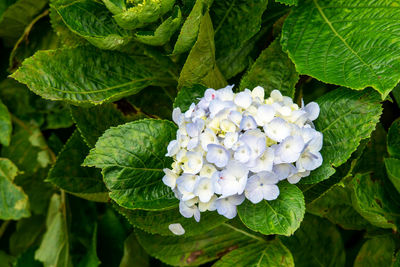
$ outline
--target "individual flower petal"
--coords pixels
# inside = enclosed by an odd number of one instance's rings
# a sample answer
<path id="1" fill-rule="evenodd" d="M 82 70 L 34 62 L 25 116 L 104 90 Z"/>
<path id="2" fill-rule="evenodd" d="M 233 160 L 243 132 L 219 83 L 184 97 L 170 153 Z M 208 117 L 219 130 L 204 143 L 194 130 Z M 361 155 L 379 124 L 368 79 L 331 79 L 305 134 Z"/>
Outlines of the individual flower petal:
<path id="1" fill-rule="evenodd" d="M 233 219 L 237 214 L 237 210 L 236 206 L 241 204 L 244 201 L 245 197 L 244 195 L 237 195 L 233 196 L 230 196 L 225 198 L 221 198 L 217 200 L 216 201 L 217 212 L 221 215 L 222 215 L 229 219 Z"/>
<path id="2" fill-rule="evenodd" d="M 175 224 L 170 224 L 168 227 L 171 232 L 176 235 L 181 235 L 185 234 L 185 230 L 184 229 L 180 223 L 173 223 Z"/>
<path id="3" fill-rule="evenodd" d="M 311 121 L 313 121 L 317 118 L 318 118 L 320 111 L 319 105 L 318 104 L 314 102 L 309 102 L 304 108 L 308 115 L 308 119 Z"/>
<path id="4" fill-rule="evenodd" d="M 179 190 L 182 191 L 193 192 L 195 188 L 195 186 L 199 178 L 199 176 L 190 174 L 182 174 L 181 176 L 177 178 L 176 183 L 178 187 Z"/>
<path id="5" fill-rule="evenodd" d="M 234 103 L 238 106 L 243 108 L 246 109 L 251 105 L 252 101 L 252 96 L 250 91 L 245 91 L 237 94 L 236 95 L 234 99 Z"/>
<path id="6" fill-rule="evenodd" d="M 245 131 L 255 129 L 257 128 L 257 124 L 255 120 L 252 116 L 243 116 L 242 120 L 240 124 L 240 129 Z"/>
<path id="7" fill-rule="evenodd" d="M 231 149 L 238 140 L 238 138 L 239 134 L 236 132 L 229 132 L 227 133 L 226 133 L 223 144 L 227 149 Z"/>
<path id="8" fill-rule="evenodd" d="M 178 175 L 174 172 L 169 169 L 166 168 L 164 169 L 163 170 L 165 174 L 165 175 L 162 179 L 163 183 L 168 186 L 172 189 L 174 189 L 176 186 L 176 181 L 178 177 Z"/>
<path id="9" fill-rule="evenodd" d="M 211 178 L 216 171 L 217 171 L 215 167 L 213 165 L 209 164 L 204 164 L 203 167 L 200 172 L 200 176 L 202 177 L 206 177 Z"/>
<path id="10" fill-rule="evenodd" d="M 286 138 L 280 143 L 275 151 L 275 162 L 278 163 L 291 163 L 297 161 L 297 160 L 300 156 L 300 155 L 304 148 L 304 142 L 301 136 L 290 136 Z"/>
<path id="11" fill-rule="evenodd" d="M 289 136 L 291 131 L 290 127 L 286 121 L 281 118 L 274 118 L 271 122 L 264 126 L 264 131 L 268 137 L 275 141 L 280 142 L 284 139 Z"/>
<path id="12" fill-rule="evenodd" d="M 180 201 L 179 206 L 179 210 L 183 217 L 188 218 L 194 217 L 197 222 L 201 221 L 200 220 L 200 212 L 197 206 L 195 205 L 194 205 L 190 207 L 186 205 L 183 201 Z"/>
<path id="13" fill-rule="evenodd" d="M 298 172 L 288 177 L 287 179 L 289 183 L 294 184 L 298 183 L 301 179 L 302 178 L 308 176 L 309 176 L 310 172 L 311 171 L 305 171 L 303 172 Z"/>
<path id="14" fill-rule="evenodd" d="M 195 187 L 194 194 L 200 198 L 198 199 L 202 202 L 208 202 L 214 194 L 214 187 L 212 182 L 211 179 L 204 177 L 202 178 L 200 178 Z"/>
<path id="15" fill-rule="evenodd" d="M 259 126 L 264 126 L 265 124 L 270 122 L 275 116 L 275 109 L 270 105 L 260 105 L 257 110 L 256 116 L 255 117 L 256 121 Z"/>
<path id="16" fill-rule="evenodd" d="M 207 128 L 206 128 L 202 134 L 200 136 L 200 142 L 203 149 L 203 150 L 208 151 L 208 150 L 207 146 L 210 144 L 218 144 L 218 140 L 215 134 L 211 129 Z"/>
<path id="17" fill-rule="evenodd" d="M 252 95 L 253 99 L 257 99 L 257 98 L 262 101 L 263 99 L 264 101 L 264 94 L 265 96 L 264 88 L 260 86 L 255 87 L 252 91 Z"/>
<path id="18" fill-rule="evenodd" d="M 172 157 L 177 154 L 180 148 L 180 146 L 177 140 L 172 140 L 169 144 L 167 148 L 167 152 L 166 156 Z"/>
<path id="19" fill-rule="evenodd" d="M 229 160 L 229 152 L 222 146 L 220 145 L 210 144 L 207 146 L 207 150 L 208 149 L 206 158 L 208 162 L 213 163 L 218 167 L 221 168 L 227 165 L 227 164 Z"/>

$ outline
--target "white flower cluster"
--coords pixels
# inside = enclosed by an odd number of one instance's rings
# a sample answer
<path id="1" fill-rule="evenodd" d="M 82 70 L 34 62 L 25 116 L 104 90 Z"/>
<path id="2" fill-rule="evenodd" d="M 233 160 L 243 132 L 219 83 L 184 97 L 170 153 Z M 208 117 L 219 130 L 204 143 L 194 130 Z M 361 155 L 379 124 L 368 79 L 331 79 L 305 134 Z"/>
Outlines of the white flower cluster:
<path id="1" fill-rule="evenodd" d="M 313 102 L 301 107 L 294 103 L 290 97 L 284 96 L 277 90 L 272 91 L 269 98 L 264 99 L 264 89 L 258 86 L 251 91 L 247 89 L 239 93 L 233 93 L 231 85 L 218 90 L 207 89 L 204 96 L 196 106 L 194 102 L 184 114 L 178 107 L 173 112 L 173 120 L 179 127 L 176 140 L 170 142 L 166 156 L 175 158 L 171 169 L 164 169 L 163 182 L 172 189 L 179 200 L 180 213 L 187 218 L 194 217 L 196 221 L 200 221 L 200 212 L 216 210 L 222 215 L 230 219 L 235 217 L 237 213 L 236 206 L 241 204 L 246 197 L 253 203 L 258 203 L 264 199 L 269 201 L 277 198 L 279 194 L 278 182 L 285 179 L 292 184 L 297 182 L 322 164 L 322 157 L 319 152 L 322 147 L 323 135 L 315 130 L 312 121 L 319 116 L 319 105 Z"/>

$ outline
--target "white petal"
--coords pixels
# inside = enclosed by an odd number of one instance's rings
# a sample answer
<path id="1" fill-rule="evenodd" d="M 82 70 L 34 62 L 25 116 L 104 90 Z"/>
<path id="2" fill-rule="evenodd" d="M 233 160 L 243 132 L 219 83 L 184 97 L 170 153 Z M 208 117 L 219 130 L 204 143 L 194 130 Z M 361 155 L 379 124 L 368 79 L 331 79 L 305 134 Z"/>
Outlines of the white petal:
<path id="1" fill-rule="evenodd" d="M 193 217 L 194 214 L 197 207 L 193 206 L 194 207 L 189 207 L 182 201 L 180 201 L 179 206 L 179 210 L 182 216 L 186 217 L 184 218 L 189 218 Z"/>
<path id="2" fill-rule="evenodd" d="M 278 164 L 274 165 L 273 170 L 279 180 L 283 180 L 287 178 L 289 176 L 293 174 L 297 171 L 295 167 L 291 164 L 284 163 L 282 164 Z"/>
<path id="3" fill-rule="evenodd" d="M 240 112 L 233 110 L 235 111 L 230 111 L 229 115 L 228 116 L 229 119 L 238 126 L 240 126 L 240 122 L 242 121 L 242 114 Z"/>
<path id="4" fill-rule="evenodd" d="M 208 151 L 207 152 L 206 158 L 208 162 L 213 163 L 218 167 L 221 168 L 227 165 L 229 158 L 229 154 L 227 150 L 222 146 L 213 144 L 209 144 L 207 147 Z"/>
<path id="5" fill-rule="evenodd" d="M 237 132 L 229 132 L 225 134 L 224 145 L 225 147 L 229 149 L 233 147 L 233 146 L 238 140 L 238 136 L 239 136 Z"/>
<path id="6" fill-rule="evenodd" d="M 270 95 L 271 97 L 274 101 L 279 102 L 283 100 L 282 94 L 281 94 L 279 90 L 273 90 Z"/>
<path id="7" fill-rule="evenodd" d="M 280 142 L 284 139 L 290 135 L 291 130 L 287 122 L 284 120 L 280 118 L 274 118 L 271 122 L 264 126 L 264 130 L 267 136 L 273 140 L 279 142 Z"/>
<path id="8" fill-rule="evenodd" d="M 240 124 L 240 129 L 245 131 L 255 129 L 257 128 L 257 124 L 255 120 L 252 116 L 248 115 L 250 116 L 244 116 Z"/>
<path id="9" fill-rule="evenodd" d="M 249 161 L 250 157 L 251 150 L 250 149 L 246 144 L 244 144 L 237 148 L 237 150 L 235 152 L 234 157 L 236 160 L 242 163 L 245 163 Z"/>
<path id="10" fill-rule="evenodd" d="M 216 91 L 216 90 L 210 88 L 206 90 L 204 94 L 204 99 L 209 102 L 215 99 L 217 94 Z"/>
<path id="11" fill-rule="evenodd" d="M 213 185 L 211 179 L 207 178 L 201 178 L 196 185 L 194 193 L 198 196 L 200 201 L 203 202 L 208 202 L 214 194 L 214 190 Z"/>
<path id="12" fill-rule="evenodd" d="M 165 174 L 165 175 L 162 179 L 163 183 L 173 189 L 176 185 L 176 181 L 178 177 L 177 174 L 169 169 L 165 168 L 163 170 Z"/>
<path id="13" fill-rule="evenodd" d="M 311 122 L 312 121 L 318 118 L 320 111 L 319 105 L 318 104 L 314 102 L 309 102 L 304 108 L 305 110 L 308 114 L 308 118 Z"/>
<path id="14" fill-rule="evenodd" d="M 262 201 L 263 199 L 263 192 L 261 188 L 259 187 L 258 187 L 252 191 L 245 191 L 246 198 L 250 200 L 253 204 L 256 204 Z"/>
<path id="15" fill-rule="evenodd" d="M 260 105 L 257 110 L 256 120 L 258 124 L 258 125 L 263 126 L 274 118 L 275 114 L 275 109 L 270 105 Z"/>
<path id="16" fill-rule="evenodd" d="M 278 198 L 280 192 L 279 191 L 279 187 L 276 185 L 265 185 L 262 187 L 263 197 L 264 199 L 269 201 L 274 200 Z"/>
<path id="17" fill-rule="evenodd" d="M 182 192 L 186 191 L 189 192 L 193 192 L 194 190 L 194 188 L 199 178 L 197 175 L 186 174 L 182 174 L 181 176 L 177 178 L 176 182 L 179 190 Z"/>
<path id="18" fill-rule="evenodd" d="M 172 140 L 169 144 L 167 148 L 167 152 L 166 156 L 171 157 L 177 154 L 180 148 L 180 146 L 177 140 Z"/>
<path id="19" fill-rule="evenodd" d="M 303 153 L 302 153 L 298 160 L 297 159 L 296 166 L 300 169 L 308 170 L 310 171 L 314 170 L 320 166 L 322 165 L 322 155 L 318 152 L 310 153 L 312 152 L 306 151 Z"/>
<path id="20" fill-rule="evenodd" d="M 179 126 L 180 126 L 183 121 L 183 115 L 179 107 L 178 107 L 174 109 L 172 113 L 172 118 L 175 123 Z"/>
<path id="21" fill-rule="evenodd" d="M 251 93 L 247 92 L 241 92 L 235 95 L 234 103 L 238 106 L 243 108 L 246 109 L 250 106 L 252 102 L 252 98 Z"/>
<path id="22" fill-rule="evenodd" d="M 179 223 L 173 223 L 175 224 L 170 224 L 168 227 L 171 232 L 176 235 L 182 235 L 186 232 L 185 231 L 181 224 Z"/>
<path id="23" fill-rule="evenodd" d="M 264 98 L 265 92 L 264 93 L 264 88 L 260 86 L 255 87 L 252 91 L 252 96 L 253 98 L 257 98 L 261 100 L 265 99 Z"/>

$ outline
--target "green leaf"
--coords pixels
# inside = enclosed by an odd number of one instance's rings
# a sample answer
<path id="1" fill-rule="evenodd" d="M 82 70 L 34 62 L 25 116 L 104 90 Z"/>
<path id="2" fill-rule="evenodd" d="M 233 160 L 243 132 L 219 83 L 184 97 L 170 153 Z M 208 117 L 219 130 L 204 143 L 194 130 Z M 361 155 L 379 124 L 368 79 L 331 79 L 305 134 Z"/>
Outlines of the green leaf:
<path id="1" fill-rule="evenodd" d="M 65 191 L 74 195 L 88 200 L 102 202 L 107 202 L 109 199 L 107 190 L 102 180 L 101 174 L 99 170 L 94 168 L 82 167 L 81 165 L 89 152 L 89 148 L 82 139 L 78 131 L 76 129 L 59 154 L 55 163 L 48 175 L 47 180 Z"/>
<path id="2" fill-rule="evenodd" d="M 39 237 L 43 234 L 45 227 L 45 217 L 42 215 L 36 215 L 29 218 L 19 220 L 16 225 L 16 231 L 11 235 L 9 245 L 10 243 L 10 251 L 12 255 L 17 255 L 21 254 L 27 250 L 33 245 L 39 241 Z"/>
<path id="3" fill-rule="evenodd" d="M 397 119 L 397 120 L 393 122 L 389 129 L 387 137 L 387 149 L 389 153 L 390 156 L 395 157 L 400 159 L 400 119 Z"/>
<path id="4" fill-rule="evenodd" d="M 254 266 L 261 267 L 276 266 L 280 266 L 295 267 L 293 257 L 290 251 L 277 239 L 276 240 L 270 241 L 265 245 L 261 245 L 257 243 L 253 244 L 234 250 L 223 257 L 212 266 L 215 267 L 232 267 L 230 266 L 243 267 Z"/>
<path id="5" fill-rule="evenodd" d="M 371 180 L 371 174 L 367 173 L 365 174 L 359 174 L 355 176 L 351 184 L 353 188 L 352 197 L 352 202 L 354 207 L 360 214 L 362 216 L 372 224 L 378 227 L 397 229 L 397 224 L 399 223 L 400 211 L 398 200 L 392 198 L 389 193 L 382 184 L 382 180 Z"/>
<path id="6" fill-rule="evenodd" d="M 5 106 L 1 100 L 0 101 L 0 144 L 7 146 L 9 145 L 11 136 L 12 128 L 11 120 L 11 116 L 6 106 Z"/>
<path id="7" fill-rule="evenodd" d="M 80 133 L 85 141 L 90 148 L 94 147 L 98 139 L 104 132 L 104 131 L 113 126 L 117 126 L 126 122 L 130 121 L 129 117 L 125 117 L 122 112 L 118 110 L 115 104 L 109 103 L 108 104 L 100 105 L 94 107 L 88 108 L 79 107 L 73 106 L 70 107 L 72 116 Z"/>
<path id="8" fill-rule="evenodd" d="M 135 6 L 128 8 L 121 13 L 115 15 L 114 18 L 117 23 L 123 28 L 130 30 L 143 27 L 158 20 L 162 15 L 166 13 L 172 9 L 175 2 L 175 0 L 150 0 L 148 1 L 140 2 L 140 4 L 135 3 Z"/>
<path id="9" fill-rule="evenodd" d="M 47 4 L 48 0 L 19 0 L 7 8 L 3 14 L 0 14 L 0 38 L 2 38 L 6 46 L 12 47 L 14 44 L 23 33 L 25 29 L 30 23 L 39 13 Z"/>
<path id="10" fill-rule="evenodd" d="M 194 5 L 190 13 L 184 23 L 182 27 L 179 35 L 174 47 L 173 54 L 180 54 L 186 52 L 190 50 L 194 44 L 197 38 L 199 32 L 200 24 L 202 17 L 212 4 L 213 0 L 196 0 Z"/>
<path id="11" fill-rule="evenodd" d="M 189 237 L 166 236 L 152 235 L 140 230 L 135 231 L 139 242 L 150 255 L 170 265 L 183 266 L 199 265 L 216 259 L 220 257 L 226 253 L 238 248 L 244 247 L 250 244 L 257 243 L 262 245 L 265 241 L 261 238 L 250 234 L 233 226 L 226 224 L 224 224 L 216 228 L 203 234 Z"/>
<path id="12" fill-rule="evenodd" d="M 19 172 L 16 166 L 9 160 L 4 158 L 0 158 L 0 190 L 1 194 L 0 201 L 0 220 L 11 220 L 9 219 L 17 220 L 26 217 L 30 216 L 28 196 L 24 192 L 22 188 L 18 186 L 13 183 L 15 177 Z"/>
<path id="13" fill-rule="evenodd" d="M 63 5 L 54 5 L 55 8 L 62 18 L 66 26 L 73 32 L 86 39 L 87 41 L 101 49 L 108 49 L 113 50 L 127 45 L 132 39 L 132 34 L 128 31 L 119 27 L 106 7 L 100 3 L 90 0 L 80 0 L 69 4 Z"/>
<path id="14" fill-rule="evenodd" d="M 148 267 L 149 265 L 149 257 L 142 247 L 139 244 L 133 231 L 124 242 L 124 252 L 123 257 L 119 266 L 120 267 Z"/>
<path id="15" fill-rule="evenodd" d="M 277 2 L 287 5 L 296 5 L 298 4 L 298 0 L 274 0 Z"/>
<path id="16" fill-rule="evenodd" d="M 102 0 L 105 5 L 109 11 L 115 15 L 123 12 L 123 11 L 126 7 L 125 1 L 123 0 Z"/>
<path id="17" fill-rule="evenodd" d="M 136 40 L 140 42 L 148 45 L 157 46 L 161 46 L 167 43 L 175 32 L 177 31 L 180 26 L 182 22 L 182 16 L 181 11 L 177 5 L 172 12 L 172 15 L 167 19 L 154 31 L 140 31 L 135 34 Z"/>
<path id="18" fill-rule="evenodd" d="M 145 57 L 131 57 L 120 52 L 99 50 L 92 47 L 76 47 L 63 49 L 44 51 L 39 51 L 32 57 L 25 60 L 22 65 L 11 77 L 22 83 L 27 84 L 30 89 L 44 98 L 52 100 L 63 100 L 78 105 L 94 105 L 117 100 L 123 97 L 137 93 L 144 88 L 153 85 L 163 85 L 174 84 L 173 80 L 169 78 L 168 70 L 163 70 L 159 64 Z"/>
<path id="19" fill-rule="evenodd" d="M 2 250 L 0 250 L 0 267 L 8 267 L 13 266 L 14 262 L 15 262 L 15 258 L 13 256 L 9 255 L 5 252 Z"/>
<path id="20" fill-rule="evenodd" d="M 299 229 L 295 232 L 293 236 L 282 238 L 282 242 L 287 246 L 292 253 L 294 258 L 295 267 L 323 266 L 340 267 L 345 265 L 345 254 L 344 245 L 340 233 L 335 225 L 328 222 L 327 221 L 314 216 L 306 215 Z"/>
<path id="21" fill-rule="evenodd" d="M 180 107 L 181 111 L 185 111 L 189 109 L 190 105 L 197 102 L 198 98 L 200 98 L 204 97 L 204 93 L 207 89 L 208 88 L 204 86 L 199 84 L 194 84 L 193 86 L 189 87 L 183 87 L 179 92 L 175 99 L 173 106 L 174 106 L 174 108 Z"/>
<path id="22" fill-rule="evenodd" d="M 299 78 L 294 65 L 285 53 L 283 52 L 278 39 L 276 39 L 269 47 L 262 52 L 250 69 L 243 77 L 240 84 L 240 90 L 244 90 L 246 88 L 252 89 L 257 86 L 262 86 L 264 89 L 267 95 L 275 89 L 281 90 L 282 94 L 294 98 L 295 86 Z"/>
<path id="23" fill-rule="evenodd" d="M 379 95 L 370 89 L 362 91 L 355 91 L 345 88 L 339 88 L 324 95 L 316 101 L 320 107 L 320 113 L 319 117 L 315 122 L 315 128 L 324 135 L 323 147 L 321 151 L 323 162 L 319 168 L 312 172 L 310 176 L 302 180 L 305 183 L 310 184 L 322 181 L 330 177 L 335 171 L 334 167 L 338 167 L 347 161 L 351 155 L 358 147 L 361 140 L 369 137 L 379 119 L 382 112 Z"/>
<path id="24" fill-rule="evenodd" d="M 391 158 L 387 158 L 384 160 L 388 177 L 395 187 L 400 194 L 400 161 L 399 159 Z"/>
<path id="25" fill-rule="evenodd" d="M 198 38 L 190 52 L 181 72 L 178 83 L 178 87 L 181 88 L 185 86 L 191 86 L 195 84 L 202 84 L 211 88 L 223 88 L 227 83 L 216 65 L 215 56 L 214 36 L 214 32 L 210 16 L 207 11 L 201 20 Z"/>
<path id="26" fill-rule="evenodd" d="M 62 209 L 65 209 L 65 204 L 66 203 L 62 202 L 60 195 L 54 194 L 51 199 L 47 217 L 46 222 L 46 232 L 44 235 L 39 248 L 35 254 L 35 258 L 43 263 L 45 267 L 57 266 L 58 267 L 71 267 L 72 265 L 71 258 L 69 250 L 69 243 L 67 229 L 67 224 L 65 216 L 63 213 Z"/>
<path id="27" fill-rule="evenodd" d="M 170 159 L 165 157 L 168 143 L 176 136 L 176 126 L 171 122 L 163 120 L 156 120 L 146 119 L 127 123 L 117 127 L 111 128 L 102 135 L 97 142 L 95 148 L 91 150 L 84 162 L 84 166 L 94 166 L 98 168 L 102 168 L 103 177 L 107 187 L 110 191 L 110 197 L 121 206 L 130 209 L 135 209 L 158 210 L 176 206 L 177 200 L 172 192 L 161 180 L 164 175 L 163 168 L 169 167 L 171 163 Z"/>
<path id="28" fill-rule="evenodd" d="M 398 23 L 400 16 L 398 11 L 399 1 L 385 0 L 370 1 L 358 0 L 349 2 L 342 0 L 306 0 L 293 10 L 285 22 L 281 41 L 283 47 L 295 64 L 299 73 L 308 75 L 325 82 L 344 86 L 359 90 L 368 87 L 372 87 L 381 93 L 383 100 L 400 80 L 400 73 L 396 70 L 400 69 L 400 39 L 397 34 Z"/>
<path id="29" fill-rule="evenodd" d="M 393 239 L 389 236 L 384 236 L 380 237 L 375 237 L 365 242 L 361 248 L 356 258 L 354 263 L 354 267 L 391 266 L 392 262 L 392 258 L 395 250 L 395 243 Z"/>
<path id="30" fill-rule="evenodd" d="M 261 27 L 262 15 L 266 9 L 268 1 L 266 0 L 258 0 L 249 2 L 245 0 L 229 0 L 227 1 L 215 1 L 211 9 L 211 15 L 215 29 L 216 58 L 221 71 L 227 78 L 231 78 L 227 70 L 230 66 L 226 64 L 220 64 L 224 61 L 235 51 L 239 48 L 243 47 L 244 44 L 259 32 Z"/>
<path id="31" fill-rule="evenodd" d="M 392 90 L 392 94 L 398 107 L 400 108 L 400 84 L 399 84 Z"/>
<path id="32" fill-rule="evenodd" d="M 276 234 L 284 235 L 288 236 L 292 235 L 299 226 L 303 218 L 305 211 L 305 207 L 304 198 L 302 193 L 297 186 L 287 183 L 280 183 L 279 186 L 280 192 L 279 196 L 276 200 L 270 201 L 264 200 L 258 204 L 254 204 L 247 200 L 238 207 L 238 213 L 243 223 L 250 229 L 261 233 L 265 235 Z"/>
<path id="33" fill-rule="evenodd" d="M 80 267 L 96 267 L 100 265 L 101 263 L 98 257 L 97 258 L 97 253 L 96 249 L 97 245 L 97 223 L 95 223 L 91 242 L 86 255 L 85 256 L 79 263 L 77 266 Z"/>
<path id="34" fill-rule="evenodd" d="M 347 181 L 343 181 L 338 183 L 333 186 L 321 196 L 317 199 L 307 205 L 307 212 L 327 219 L 333 223 L 338 225 L 343 228 L 349 230 L 359 230 L 371 228 L 370 223 L 365 219 L 353 208 L 351 196 L 353 190 L 349 186 Z"/>
<path id="35" fill-rule="evenodd" d="M 185 230 L 184 237 L 192 236 L 204 233 L 212 229 L 217 227 L 227 221 L 226 217 L 221 216 L 215 212 L 202 212 L 200 222 L 196 222 L 193 218 L 186 218 L 181 215 L 178 208 L 171 209 L 160 211 L 127 210 L 117 206 L 117 209 L 122 215 L 126 217 L 133 226 L 152 234 L 156 234 L 166 236 L 175 236 L 169 229 L 169 224 L 180 223 Z"/>

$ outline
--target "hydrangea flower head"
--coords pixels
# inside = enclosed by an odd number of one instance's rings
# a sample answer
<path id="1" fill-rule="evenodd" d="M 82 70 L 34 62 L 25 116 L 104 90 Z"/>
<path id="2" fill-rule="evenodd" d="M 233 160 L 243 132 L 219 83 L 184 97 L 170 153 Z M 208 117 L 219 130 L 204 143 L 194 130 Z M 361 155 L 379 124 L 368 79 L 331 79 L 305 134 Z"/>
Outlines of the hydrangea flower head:
<path id="1" fill-rule="evenodd" d="M 313 102 L 299 107 L 290 97 L 284 96 L 277 90 L 272 91 L 269 97 L 265 99 L 264 89 L 259 86 L 251 90 L 247 89 L 238 93 L 233 92 L 233 85 L 218 90 L 208 89 L 197 104 L 193 103 L 184 113 L 177 107 L 173 112 L 173 120 L 179 127 L 176 138 L 168 146 L 166 156 L 173 157 L 174 161 L 170 169 L 164 169 L 165 175 L 163 179 L 164 184 L 170 187 L 180 201 L 179 208 L 181 214 L 188 218 L 193 217 L 199 222 L 201 212 L 215 210 L 220 214 L 230 219 L 236 216 L 238 207 L 246 198 L 255 204 L 263 200 L 272 201 L 279 197 L 278 183 L 284 179 L 293 184 L 308 176 L 311 171 L 319 167 L 322 163 L 321 151 L 323 139 L 322 134 L 315 129 L 312 121 L 319 116 L 319 105 Z"/>

